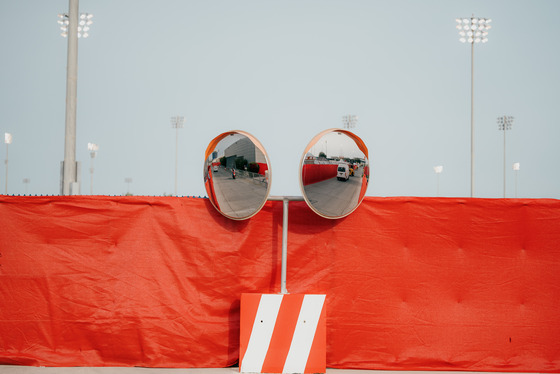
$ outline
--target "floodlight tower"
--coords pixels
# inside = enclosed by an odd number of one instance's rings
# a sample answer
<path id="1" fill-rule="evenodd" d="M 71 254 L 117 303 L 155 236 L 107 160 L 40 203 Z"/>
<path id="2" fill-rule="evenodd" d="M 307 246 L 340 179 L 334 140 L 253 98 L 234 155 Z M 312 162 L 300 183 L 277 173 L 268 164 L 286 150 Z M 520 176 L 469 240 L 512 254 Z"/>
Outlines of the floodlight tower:
<path id="1" fill-rule="evenodd" d="M 506 198 L 506 131 L 511 129 L 513 123 L 514 117 L 512 116 L 507 116 L 506 115 L 497 118 L 498 129 L 504 132 L 504 141 L 503 154 L 504 152 L 503 159 L 503 197 Z"/>
<path id="2" fill-rule="evenodd" d="M 351 129 L 355 127 L 357 123 L 358 119 L 358 116 L 354 115 L 346 115 L 342 117 L 343 127 L 346 129 Z"/>
<path id="3" fill-rule="evenodd" d="M 175 166 L 175 184 L 174 191 L 175 191 L 174 195 L 177 196 L 177 189 L 178 161 L 178 132 L 179 128 L 183 128 L 184 126 L 185 118 L 182 116 L 173 116 L 175 117 L 171 117 L 171 122 L 172 128 L 176 128 L 176 133 Z"/>
<path id="4" fill-rule="evenodd" d="M 90 166 L 90 195 L 93 195 L 93 184 L 94 164 L 94 159 L 99 149 L 99 145 L 98 145 L 94 143 L 88 143 L 88 149 L 90 152 L 91 159 Z"/>
<path id="5" fill-rule="evenodd" d="M 9 193 L 8 192 L 8 169 L 9 155 L 8 150 L 9 152 L 9 146 L 12 142 L 12 135 L 9 133 L 5 133 L 5 138 L 6 150 L 5 169 L 5 194 Z"/>
<path id="6" fill-rule="evenodd" d="M 460 37 L 460 42 L 465 43 L 467 42 L 471 44 L 471 188 L 471 197 L 474 197 L 474 45 L 480 42 L 485 43 L 488 41 L 488 31 L 490 28 L 491 19 L 481 18 L 475 18 L 474 15 L 470 18 L 456 18 L 457 23 L 456 28 L 458 29 Z"/>
<path id="7" fill-rule="evenodd" d="M 78 46 L 78 38 L 89 36 L 89 27 L 92 23 L 91 19 L 93 15 L 87 13 L 79 14 L 79 9 L 78 0 L 69 0 L 69 12 L 58 15 L 58 21 L 62 31 L 61 35 L 68 38 L 67 64 L 66 101 L 64 158 L 61 169 L 61 195 L 75 195 L 80 193 L 80 164 L 76 160 L 76 138 L 77 84 Z"/>

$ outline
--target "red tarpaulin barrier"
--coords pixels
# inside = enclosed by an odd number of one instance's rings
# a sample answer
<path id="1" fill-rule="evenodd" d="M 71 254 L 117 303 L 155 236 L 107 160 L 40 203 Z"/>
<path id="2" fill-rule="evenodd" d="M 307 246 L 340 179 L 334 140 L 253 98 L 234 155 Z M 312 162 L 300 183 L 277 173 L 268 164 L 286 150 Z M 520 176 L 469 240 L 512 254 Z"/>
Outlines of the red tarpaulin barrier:
<path id="1" fill-rule="evenodd" d="M 207 199 L 164 197 L 0 197 L 0 364 L 75 366 L 219 367 L 236 364 L 239 354 L 239 302 L 241 293 L 279 293 L 280 287 L 282 202 L 268 202 L 260 213 L 246 221 L 231 221 L 216 212 Z M 560 372 L 560 201 L 547 199 L 367 198 L 355 212 L 342 220 L 327 220 L 316 215 L 302 202 L 290 202 L 287 287 L 290 293 L 327 294 L 327 367 L 340 368 L 418 370 L 456 370 Z"/>
<path id="2" fill-rule="evenodd" d="M 323 181 L 337 176 L 337 172 L 338 164 L 304 164 L 302 170 L 302 182 L 304 186 L 315 183 Z"/>

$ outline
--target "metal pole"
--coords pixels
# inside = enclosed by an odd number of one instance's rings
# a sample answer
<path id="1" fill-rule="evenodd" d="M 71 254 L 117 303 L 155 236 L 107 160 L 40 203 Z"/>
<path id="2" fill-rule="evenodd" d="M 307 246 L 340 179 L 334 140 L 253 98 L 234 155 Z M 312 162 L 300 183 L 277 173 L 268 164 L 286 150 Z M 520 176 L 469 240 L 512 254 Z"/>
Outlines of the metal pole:
<path id="1" fill-rule="evenodd" d="M 178 167 L 178 131 L 179 127 L 177 124 L 176 129 L 176 143 L 175 162 L 175 184 L 174 191 L 175 191 L 174 195 L 177 196 L 177 187 L 178 181 L 177 183 Z"/>
<path id="2" fill-rule="evenodd" d="M 286 283 L 287 273 L 287 246 L 288 224 L 288 216 L 289 202 L 288 198 L 283 198 L 283 215 L 282 238 L 282 256 L 281 279 L 281 294 L 288 294 Z"/>
<path id="3" fill-rule="evenodd" d="M 5 176 L 5 194 L 9 193 L 8 192 L 8 171 L 9 153 L 8 154 L 9 147 L 9 143 L 6 143 L 6 150 L 5 171 L 6 175 Z"/>
<path id="4" fill-rule="evenodd" d="M 474 41 L 471 44 L 471 197 L 474 197 Z"/>
<path id="5" fill-rule="evenodd" d="M 287 247 L 288 225 L 288 219 L 289 201 L 304 201 L 303 197 L 293 196 L 269 196 L 268 201 L 283 201 L 283 215 L 282 238 L 282 253 L 281 258 L 282 262 L 281 267 L 281 294 L 286 294 L 288 293 L 286 285 L 287 281 Z"/>
<path id="6" fill-rule="evenodd" d="M 518 180 L 518 172 L 516 169 L 515 174 L 515 198 L 519 197 L 518 196 L 517 192 L 518 192 L 517 186 Z"/>
<path id="7" fill-rule="evenodd" d="M 504 116 L 504 130 L 503 128 L 504 134 L 504 148 L 503 153 L 504 151 L 503 160 L 503 198 L 507 197 L 506 196 L 506 131 L 507 129 L 506 116 Z"/>
<path id="8" fill-rule="evenodd" d="M 79 191 L 71 191 L 71 183 L 77 183 L 76 152 L 76 119 L 77 83 L 78 45 L 77 31 L 78 19 L 78 0 L 69 0 L 69 6 L 68 45 L 67 68 L 66 112 L 65 125 L 65 140 L 62 185 L 62 195 L 77 194 Z"/>
<path id="9" fill-rule="evenodd" d="M 91 158 L 90 177 L 90 195 L 93 195 L 93 184 L 94 166 L 94 161 L 95 153 L 93 152 L 91 152 Z"/>

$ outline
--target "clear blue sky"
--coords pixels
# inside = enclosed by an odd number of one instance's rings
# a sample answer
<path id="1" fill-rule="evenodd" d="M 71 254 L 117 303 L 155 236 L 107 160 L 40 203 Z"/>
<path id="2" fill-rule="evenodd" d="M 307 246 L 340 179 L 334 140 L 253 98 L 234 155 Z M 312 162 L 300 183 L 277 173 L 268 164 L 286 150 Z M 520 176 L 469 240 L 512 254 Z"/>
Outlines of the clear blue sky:
<path id="1" fill-rule="evenodd" d="M 519 162 L 518 197 L 560 198 L 560 116 L 558 112 L 560 79 L 560 1 L 548 0 L 421 0 L 237 0 L 206 1 L 80 0 L 80 11 L 95 14 L 89 38 L 79 40 L 77 158 L 82 164 L 82 193 L 89 194 L 90 184 L 88 141 L 101 146 L 95 162 L 94 187 L 95 194 L 119 195 L 127 192 L 126 177 L 134 179 L 129 188 L 136 195 L 158 195 L 174 192 L 175 131 L 170 126 L 170 116 L 185 115 L 186 125 L 179 132 L 179 195 L 204 195 L 203 176 L 204 151 L 211 139 L 225 131 L 237 129 L 252 133 L 268 151 L 272 170 L 271 195 L 301 195 L 298 177 L 299 161 L 308 142 L 322 130 L 342 126 L 341 116 L 349 114 L 360 116 L 355 132 L 369 147 L 372 172 L 367 196 L 435 196 L 437 183 L 433 167 L 441 164 L 440 196 L 470 196 L 470 45 L 458 42 L 455 17 L 487 17 L 493 20 L 488 43 L 475 45 L 475 197 L 501 197 L 503 192 L 503 132 L 497 130 L 496 117 L 504 115 L 515 116 L 514 128 L 507 132 L 507 197 L 514 197 L 515 179 L 511 164 Z M 0 75 L 0 132 L 14 135 L 9 150 L 9 193 L 24 194 L 23 178 L 30 178 L 29 194 L 58 194 L 64 145 L 67 39 L 61 38 L 56 14 L 68 11 L 68 0 L 21 0 L 0 2 L 0 44 L 2 52 Z M 5 163 L 0 164 L 0 193 L 4 193 Z M 5 160 L 6 144 L 0 143 L 0 160 Z"/>

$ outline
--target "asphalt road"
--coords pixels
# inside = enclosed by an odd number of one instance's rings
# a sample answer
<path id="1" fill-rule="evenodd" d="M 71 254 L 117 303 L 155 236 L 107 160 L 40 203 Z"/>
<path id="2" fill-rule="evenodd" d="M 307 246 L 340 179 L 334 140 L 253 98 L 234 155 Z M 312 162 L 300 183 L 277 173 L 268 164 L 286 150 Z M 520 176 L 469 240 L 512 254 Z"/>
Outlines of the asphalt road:
<path id="1" fill-rule="evenodd" d="M 263 176 L 256 175 L 254 179 L 251 174 L 243 171 L 237 171 L 235 180 L 232 176 L 231 170 L 227 170 L 220 165 L 219 171 L 212 171 L 212 178 L 216 199 L 221 211 L 226 215 L 232 217 L 241 218 L 250 216 L 258 210 L 264 203 L 267 197 L 268 183 Z"/>
<path id="2" fill-rule="evenodd" d="M 353 210 L 357 205 L 359 201 L 359 196 L 361 189 L 362 177 L 364 168 L 360 168 L 355 172 L 355 176 L 350 176 L 347 181 L 340 181 L 335 177 L 331 178 L 327 180 L 311 184 L 304 187 L 306 196 L 313 208 L 324 215 L 335 217 L 336 216 L 343 216 Z"/>

